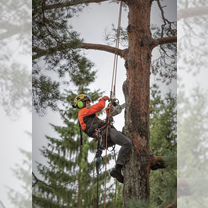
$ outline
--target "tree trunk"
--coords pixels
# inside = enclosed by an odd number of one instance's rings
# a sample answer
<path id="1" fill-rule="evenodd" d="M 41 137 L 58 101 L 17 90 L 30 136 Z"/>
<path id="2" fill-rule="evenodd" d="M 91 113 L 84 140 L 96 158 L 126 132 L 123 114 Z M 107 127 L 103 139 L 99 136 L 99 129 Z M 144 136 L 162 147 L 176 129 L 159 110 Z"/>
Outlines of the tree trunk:
<path id="1" fill-rule="evenodd" d="M 124 201 L 125 207 L 129 207 L 128 205 L 130 201 L 140 200 L 148 202 L 150 190 L 149 185 L 149 122 L 150 78 L 151 50 L 151 41 L 152 39 L 150 29 L 150 24 L 151 0 L 134 0 L 136 1 L 129 0 L 127 3 L 129 7 L 129 24 L 128 28 L 129 48 L 127 60 L 127 79 L 123 86 L 124 95 L 127 104 L 125 112 L 125 127 L 124 132 L 132 139 L 133 147 L 129 162 L 124 166 Z"/>

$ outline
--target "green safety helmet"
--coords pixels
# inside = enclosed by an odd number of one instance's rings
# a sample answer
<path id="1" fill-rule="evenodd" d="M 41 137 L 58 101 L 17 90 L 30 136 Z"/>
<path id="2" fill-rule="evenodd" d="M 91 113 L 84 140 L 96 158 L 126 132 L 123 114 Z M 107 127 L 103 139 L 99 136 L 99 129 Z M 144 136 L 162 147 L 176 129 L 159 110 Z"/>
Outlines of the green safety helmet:
<path id="1" fill-rule="evenodd" d="M 85 107 L 86 103 L 84 102 L 88 101 L 92 101 L 91 100 L 90 96 L 83 94 L 79 94 L 81 95 L 76 96 L 74 100 L 74 105 L 73 106 L 80 109 Z"/>

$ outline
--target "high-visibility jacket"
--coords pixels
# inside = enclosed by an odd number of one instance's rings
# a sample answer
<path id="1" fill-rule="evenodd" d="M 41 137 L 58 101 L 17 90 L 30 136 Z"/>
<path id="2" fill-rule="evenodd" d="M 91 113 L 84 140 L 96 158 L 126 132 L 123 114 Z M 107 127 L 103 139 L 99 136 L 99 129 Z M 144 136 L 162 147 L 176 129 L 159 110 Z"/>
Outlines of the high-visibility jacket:
<path id="1" fill-rule="evenodd" d="M 104 124 L 105 126 L 105 122 L 100 119 L 97 117 L 97 113 L 104 109 L 106 100 L 102 99 L 98 102 L 98 103 L 94 105 L 89 107 L 89 108 L 86 107 L 80 110 L 78 114 L 78 119 L 81 126 L 82 131 L 83 131 L 89 135 L 87 136 L 92 136 L 95 131 L 95 129 L 102 127 Z"/>

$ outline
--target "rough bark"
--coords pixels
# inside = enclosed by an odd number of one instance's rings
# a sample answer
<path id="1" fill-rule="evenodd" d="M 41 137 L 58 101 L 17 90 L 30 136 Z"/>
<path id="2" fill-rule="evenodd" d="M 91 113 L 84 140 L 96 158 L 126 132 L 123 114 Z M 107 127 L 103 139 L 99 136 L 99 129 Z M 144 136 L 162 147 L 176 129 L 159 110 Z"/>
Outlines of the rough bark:
<path id="1" fill-rule="evenodd" d="M 128 203 L 132 200 L 139 200 L 148 202 L 150 190 L 149 185 L 149 172 L 150 168 L 149 145 L 149 122 L 150 80 L 151 49 L 151 43 L 152 39 L 150 29 L 150 21 L 151 1 L 145 0 L 128 1 L 129 11 L 129 16 L 128 14 L 129 21 L 128 32 L 129 46 L 127 62 L 127 80 L 124 86 L 124 91 L 125 99 L 127 104 L 125 112 L 125 133 L 132 139 L 134 146 L 129 161 L 124 168 L 124 201 L 125 207 L 128 207 Z"/>

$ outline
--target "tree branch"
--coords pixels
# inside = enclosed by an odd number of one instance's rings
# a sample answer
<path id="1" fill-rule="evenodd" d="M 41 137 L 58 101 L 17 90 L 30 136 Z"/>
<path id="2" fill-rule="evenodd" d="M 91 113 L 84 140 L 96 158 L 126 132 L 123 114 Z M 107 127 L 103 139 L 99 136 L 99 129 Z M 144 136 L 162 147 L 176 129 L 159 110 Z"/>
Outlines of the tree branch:
<path id="1" fill-rule="evenodd" d="M 177 36 L 172 36 L 174 37 L 166 37 L 155 39 L 153 40 L 152 44 L 152 48 L 157 47 L 159 45 L 171 43 L 176 43 L 177 41 Z"/>
<path id="2" fill-rule="evenodd" d="M 113 47 L 107 45 L 99 44 L 85 43 L 81 43 L 79 46 L 78 44 L 77 48 L 87 49 L 90 49 L 103 51 L 108 52 L 119 55 L 120 56 L 123 58 L 127 57 L 126 56 L 126 51 L 128 50 L 123 50 Z M 63 44 L 56 47 L 49 48 L 47 49 L 42 49 L 37 47 L 33 47 L 33 52 L 37 53 L 32 56 L 33 60 L 34 60 L 46 55 L 51 55 L 59 51 L 64 51 L 71 48 L 76 48 L 76 47 L 72 46 L 74 44 L 72 43 L 66 43 L 68 44 Z"/>
<path id="3" fill-rule="evenodd" d="M 162 157 L 158 156 L 153 156 L 155 157 L 151 158 L 150 162 L 150 166 L 151 170 L 155 170 L 162 169 L 166 168 L 167 166 L 165 163 L 164 159 Z"/>
<path id="4" fill-rule="evenodd" d="M 182 9 L 178 11 L 177 15 L 177 19 L 178 21 L 182 19 L 196 16 L 208 15 L 208 7 L 195 7 L 197 8 L 192 8 Z"/>
<path id="5" fill-rule="evenodd" d="M 161 13 L 161 17 L 163 21 L 163 24 L 161 26 L 161 37 L 164 37 L 164 34 L 165 30 L 169 30 L 170 32 L 172 30 L 172 26 L 174 26 L 174 22 L 170 21 L 165 17 L 165 13 L 163 9 L 164 8 L 167 6 L 162 6 L 160 0 L 156 0 L 160 11 Z"/>
<path id="6" fill-rule="evenodd" d="M 119 55 L 120 56 L 123 58 L 126 56 L 126 50 L 121 50 L 121 49 L 106 45 L 100 44 L 83 43 L 82 43 L 80 48 L 87 49 L 91 49 L 103 51 Z"/>
<path id="7" fill-rule="evenodd" d="M 45 6 L 45 10 L 55 9 L 67 7 L 74 6 L 81 4 L 95 3 L 99 3 L 109 1 L 107 0 L 70 0 L 72 1 L 67 1 L 63 3 L 59 3 L 47 5 Z"/>
<path id="8" fill-rule="evenodd" d="M 35 181 L 36 182 L 32 183 L 32 187 L 34 187 L 39 183 L 41 183 L 44 184 L 45 186 L 49 186 L 47 187 L 54 188 L 50 185 L 49 185 L 43 181 L 37 178 L 37 177 L 34 173 L 33 171 L 32 173 L 33 178 L 34 176 Z"/>

